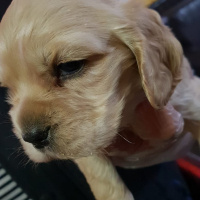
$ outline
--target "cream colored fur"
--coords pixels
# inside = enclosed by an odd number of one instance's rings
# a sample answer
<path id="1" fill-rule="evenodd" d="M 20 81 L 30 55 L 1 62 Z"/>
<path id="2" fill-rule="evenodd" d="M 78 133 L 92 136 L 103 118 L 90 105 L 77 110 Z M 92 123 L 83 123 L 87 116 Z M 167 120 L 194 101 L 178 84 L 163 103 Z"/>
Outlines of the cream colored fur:
<path id="1" fill-rule="evenodd" d="M 167 27 L 163 25 L 158 14 L 142 6 L 135 1 L 89 0 L 14 0 L 8 9 L 0 25 L 0 81 L 2 85 L 9 88 L 9 94 L 8 101 L 12 106 L 10 113 L 13 123 L 15 133 L 21 142 L 27 155 L 35 162 L 47 162 L 53 159 L 72 159 L 77 163 L 84 174 L 97 200 L 133 200 L 132 196 L 118 175 L 109 157 L 113 160 L 107 149 L 122 128 L 127 127 L 133 131 L 137 125 L 133 120 L 134 110 L 139 103 L 147 98 L 155 109 L 161 109 L 170 101 L 185 119 L 185 127 L 183 133 L 190 131 L 200 140 L 200 80 L 192 74 L 189 64 L 183 56 L 181 46 Z M 52 75 L 58 63 L 82 59 L 87 60 L 85 68 L 80 75 L 65 81 L 62 87 L 56 84 L 56 77 Z M 23 141 L 22 136 L 32 126 L 45 126 L 50 124 L 53 128 L 50 140 L 51 144 L 42 151 L 35 149 L 32 144 Z M 122 160 L 119 165 L 123 166 Z M 134 162 L 131 167 L 135 167 Z"/>

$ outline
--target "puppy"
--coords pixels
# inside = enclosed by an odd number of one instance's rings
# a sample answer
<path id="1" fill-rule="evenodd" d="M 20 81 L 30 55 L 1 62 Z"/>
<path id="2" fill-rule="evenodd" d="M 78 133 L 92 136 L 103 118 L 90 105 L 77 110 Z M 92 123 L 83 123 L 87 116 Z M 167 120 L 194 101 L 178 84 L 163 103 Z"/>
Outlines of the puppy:
<path id="1" fill-rule="evenodd" d="M 173 149 L 171 143 L 178 145 L 177 140 L 184 137 L 187 132 L 192 132 L 196 138 L 200 141 L 200 80 L 192 75 L 190 66 L 183 54 L 181 46 L 167 27 L 163 25 L 157 13 L 140 5 L 134 1 L 90 0 L 86 1 L 82 0 L 14 0 L 8 9 L 0 25 L 0 79 L 1 85 L 9 89 L 8 101 L 12 106 L 10 113 L 13 124 L 13 131 L 19 139 L 27 155 L 35 162 L 47 162 L 53 159 L 72 159 L 77 163 L 84 174 L 97 200 L 132 200 L 133 196 L 128 190 L 116 172 L 113 164 L 125 167 L 134 167 L 150 165 L 160 162 L 160 156 L 165 155 L 164 150 L 171 148 L 171 155 Z M 183 116 L 185 125 L 182 134 L 166 137 L 146 138 L 143 133 L 138 133 L 135 111 L 139 105 L 144 102 L 150 110 L 166 108 L 167 103 L 173 106 Z M 114 144 L 120 138 L 128 143 L 133 150 L 130 155 L 121 150 L 116 150 Z M 140 144 L 146 144 L 145 148 L 139 148 Z"/>

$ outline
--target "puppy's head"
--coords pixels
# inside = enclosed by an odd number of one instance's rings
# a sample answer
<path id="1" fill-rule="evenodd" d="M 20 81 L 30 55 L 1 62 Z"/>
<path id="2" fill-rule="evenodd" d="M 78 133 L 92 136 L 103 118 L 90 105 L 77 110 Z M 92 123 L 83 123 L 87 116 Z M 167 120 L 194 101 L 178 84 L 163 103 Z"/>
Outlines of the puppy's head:
<path id="1" fill-rule="evenodd" d="M 42 162 L 51 159 L 65 159 L 70 158 L 74 159 L 100 152 L 111 143 L 120 127 L 120 123 L 123 111 L 127 100 L 130 95 L 134 106 L 146 96 L 153 107 L 160 108 L 165 105 L 180 77 L 180 70 L 182 51 L 179 44 L 167 28 L 163 26 L 158 15 L 149 10 L 131 3 L 126 5 L 116 5 L 110 1 L 91 1 L 77 0 L 73 1 L 65 0 L 14 0 L 5 15 L 0 25 L 0 81 L 2 85 L 9 88 L 8 102 L 13 106 L 10 111 L 15 133 L 20 140 L 28 156 L 36 162 Z"/>

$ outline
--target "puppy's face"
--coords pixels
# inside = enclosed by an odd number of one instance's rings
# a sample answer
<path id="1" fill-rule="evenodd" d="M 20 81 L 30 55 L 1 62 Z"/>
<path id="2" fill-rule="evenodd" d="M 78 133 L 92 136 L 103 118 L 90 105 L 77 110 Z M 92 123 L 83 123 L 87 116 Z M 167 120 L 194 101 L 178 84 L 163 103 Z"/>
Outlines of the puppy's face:
<path id="1" fill-rule="evenodd" d="M 94 12 L 93 5 L 85 5 L 82 0 L 80 2 L 44 0 L 40 1 L 26 1 L 20 0 L 13 3 L 2 20 L 0 41 L 1 45 L 1 81 L 3 85 L 9 88 L 9 102 L 12 106 L 10 113 L 14 127 L 14 131 L 22 143 L 26 152 L 30 158 L 37 162 L 48 160 L 50 158 L 76 158 L 90 155 L 99 151 L 110 143 L 117 131 L 119 124 L 120 116 L 123 105 L 122 96 L 119 92 L 118 84 L 122 70 L 121 66 L 130 54 L 126 49 L 123 53 L 112 46 L 110 38 L 110 33 L 106 28 L 103 19 L 98 19 L 99 15 Z"/>
<path id="2" fill-rule="evenodd" d="M 161 74 L 169 85 L 159 98 L 152 95 L 152 89 L 148 77 L 148 73 L 144 73 L 144 66 L 146 55 L 140 54 L 143 50 L 139 42 L 134 49 L 129 46 L 141 40 L 139 33 L 134 32 L 134 41 L 126 42 L 130 39 L 128 34 L 124 39 L 123 34 L 130 31 L 119 31 L 115 35 L 113 30 L 120 30 L 124 25 L 120 24 L 120 20 L 127 18 L 116 8 L 112 8 L 111 2 L 89 1 L 78 0 L 74 1 L 62 0 L 14 0 L 5 15 L 0 25 L 0 82 L 10 90 L 8 100 L 12 107 L 10 113 L 14 127 L 14 132 L 20 140 L 26 152 L 33 161 L 38 162 L 47 161 L 51 159 L 65 159 L 70 158 L 74 159 L 100 152 L 109 145 L 115 136 L 120 126 L 120 120 L 124 106 L 126 95 L 131 91 L 132 99 L 136 98 L 143 85 L 144 91 L 153 106 L 158 107 L 164 104 L 174 86 L 173 79 L 178 72 L 177 68 L 180 64 L 180 55 L 178 59 L 172 59 L 177 49 L 170 49 L 170 58 L 175 64 L 169 64 L 173 72 L 164 65 L 160 66 L 166 75 Z M 157 72 L 150 77 L 159 79 L 161 75 Z M 151 57 L 149 61 L 150 68 L 156 63 Z M 138 73 L 142 75 L 142 85 Z M 163 57 L 165 57 L 167 53 L 163 51 Z M 157 89 L 154 84 L 153 92 Z"/>

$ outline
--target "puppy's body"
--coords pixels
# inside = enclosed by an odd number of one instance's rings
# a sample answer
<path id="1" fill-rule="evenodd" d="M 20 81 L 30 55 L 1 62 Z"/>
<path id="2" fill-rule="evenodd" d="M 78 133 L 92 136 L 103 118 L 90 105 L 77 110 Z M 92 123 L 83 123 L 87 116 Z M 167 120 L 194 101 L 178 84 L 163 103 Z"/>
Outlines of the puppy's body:
<path id="1" fill-rule="evenodd" d="M 86 177 L 96 198 L 100 200 L 129 200 L 133 198 L 120 179 L 113 166 L 112 162 L 125 167 L 145 166 L 159 162 L 158 154 L 164 155 L 164 150 L 171 147 L 171 142 L 183 138 L 185 133 L 191 131 L 199 140 L 200 130 L 200 102 L 199 79 L 193 76 L 188 62 L 183 58 L 181 46 L 168 29 L 162 24 L 159 16 L 154 12 L 137 4 L 133 1 L 121 1 L 117 3 L 113 1 L 53 0 L 14 0 L 5 15 L 0 25 L 0 81 L 2 85 L 9 88 L 9 103 L 13 106 L 10 112 L 14 127 L 14 132 L 20 140 L 28 156 L 35 162 L 45 162 L 55 159 L 74 159 Z M 154 109 L 162 109 L 169 101 L 182 115 L 186 124 L 182 133 L 174 137 L 141 139 L 144 133 L 139 133 L 135 117 L 135 110 L 139 104 L 148 100 Z M 131 156 L 113 148 L 113 142 L 127 134 L 134 136 L 130 142 L 133 149 Z M 84 66 L 73 75 L 60 77 L 61 70 L 59 67 L 61 63 L 67 63 L 79 60 L 84 61 Z M 28 142 L 22 140 L 32 133 L 44 132 L 48 126 L 48 145 L 41 143 L 32 145 L 32 140 Z M 148 148 L 136 148 L 138 143 L 144 144 L 148 140 Z M 156 159 L 152 162 L 143 162 L 150 156 Z"/>

